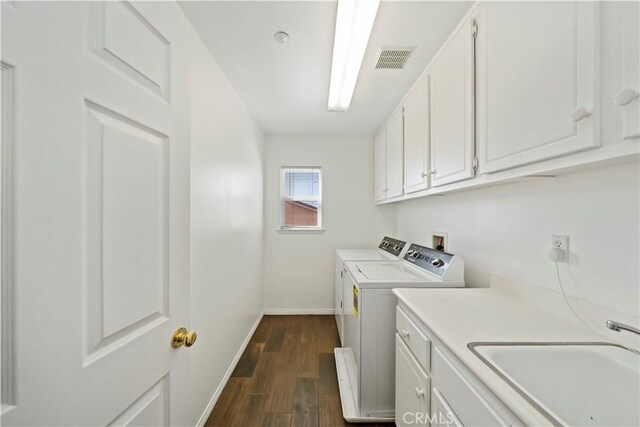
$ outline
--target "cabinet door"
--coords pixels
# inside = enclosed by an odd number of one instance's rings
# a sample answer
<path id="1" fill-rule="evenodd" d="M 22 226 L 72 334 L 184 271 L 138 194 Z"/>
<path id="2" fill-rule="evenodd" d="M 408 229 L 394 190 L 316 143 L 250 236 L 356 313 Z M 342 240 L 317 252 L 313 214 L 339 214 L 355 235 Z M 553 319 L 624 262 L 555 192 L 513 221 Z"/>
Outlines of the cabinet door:
<path id="1" fill-rule="evenodd" d="M 473 160 L 474 154 L 474 47 L 471 20 L 459 30 L 438 55 L 430 67 L 429 76 L 430 141 L 431 151 L 431 186 L 437 186 L 466 179 L 474 176 Z"/>
<path id="2" fill-rule="evenodd" d="M 623 50 L 624 54 L 622 67 L 623 75 L 623 86 L 614 98 L 614 103 L 623 109 L 622 136 L 624 140 L 632 139 L 640 137 L 640 98 L 638 97 L 640 90 L 640 68 L 639 63 L 640 41 L 639 12 L 640 6 L 638 2 L 625 2 L 624 7 L 625 12 L 623 20 L 622 39 Z"/>
<path id="3" fill-rule="evenodd" d="M 600 142 L 599 131 L 600 123 L 599 94 L 600 68 L 600 15 L 598 2 L 487 2 L 479 10 L 476 50 L 478 93 L 477 110 L 478 141 L 480 169 L 483 173 L 502 170 L 598 146 Z"/>
<path id="4" fill-rule="evenodd" d="M 386 153 L 387 159 L 387 198 L 391 198 L 403 195 L 403 141 L 404 137 L 403 114 L 402 109 L 398 109 L 392 116 L 387 126 L 387 149 Z"/>
<path id="5" fill-rule="evenodd" d="M 419 80 L 408 95 L 404 103 L 404 192 L 408 193 L 424 189 L 428 186 L 427 174 L 428 164 L 428 144 L 427 133 L 428 125 L 427 102 L 427 86 L 423 80 Z"/>
<path id="6" fill-rule="evenodd" d="M 387 197 L 387 171 L 386 167 L 387 157 L 386 152 L 387 148 L 386 133 L 386 129 L 384 127 L 376 137 L 374 143 L 374 201 L 384 201 Z"/>
<path id="7" fill-rule="evenodd" d="M 430 413 L 430 379 L 415 359 L 406 345 L 398 335 L 396 334 L 396 422 L 396 426 L 428 426 Z"/>
<path id="8" fill-rule="evenodd" d="M 431 394 L 431 427 L 462 427 L 463 425 L 446 401 L 437 388 L 433 387 Z"/>

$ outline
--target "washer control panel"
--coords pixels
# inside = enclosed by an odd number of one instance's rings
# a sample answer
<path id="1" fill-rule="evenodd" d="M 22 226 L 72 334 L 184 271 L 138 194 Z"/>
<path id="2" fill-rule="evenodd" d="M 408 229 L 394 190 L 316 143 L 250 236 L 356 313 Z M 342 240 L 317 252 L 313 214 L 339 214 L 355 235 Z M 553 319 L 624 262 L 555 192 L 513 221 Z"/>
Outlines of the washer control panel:
<path id="1" fill-rule="evenodd" d="M 397 257 L 399 256 L 406 244 L 406 242 L 385 236 L 381 242 L 379 248 Z"/>
<path id="2" fill-rule="evenodd" d="M 405 260 L 419 267 L 432 273 L 441 278 L 443 277 L 454 255 L 445 252 L 422 246 L 414 244 L 411 244 L 407 252 L 404 257 Z"/>

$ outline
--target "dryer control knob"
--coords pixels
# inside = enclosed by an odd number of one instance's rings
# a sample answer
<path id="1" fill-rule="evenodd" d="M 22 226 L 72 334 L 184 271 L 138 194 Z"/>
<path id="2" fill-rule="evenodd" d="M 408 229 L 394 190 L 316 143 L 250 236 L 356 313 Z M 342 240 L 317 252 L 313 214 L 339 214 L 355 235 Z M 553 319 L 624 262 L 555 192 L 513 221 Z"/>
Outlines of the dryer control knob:
<path id="1" fill-rule="evenodd" d="M 410 255 L 412 256 L 412 257 L 417 259 L 418 258 L 420 257 L 420 253 L 418 251 L 414 251 L 414 253 Z"/>
<path id="2" fill-rule="evenodd" d="M 444 262 L 440 259 L 435 259 L 431 262 L 433 266 L 438 267 L 442 267 L 444 264 Z"/>

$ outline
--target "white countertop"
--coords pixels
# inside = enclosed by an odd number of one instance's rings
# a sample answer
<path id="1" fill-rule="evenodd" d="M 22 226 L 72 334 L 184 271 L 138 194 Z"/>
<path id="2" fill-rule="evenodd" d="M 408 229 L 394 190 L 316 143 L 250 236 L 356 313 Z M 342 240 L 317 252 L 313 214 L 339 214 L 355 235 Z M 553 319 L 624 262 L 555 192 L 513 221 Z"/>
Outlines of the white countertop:
<path id="1" fill-rule="evenodd" d="M 467 348 L 467 343 L 480 341 L 535 342 L 610 342 L 605 337 L 581 324 L 553 314 L 520 300 L 505 292 L 491 288 L 481 289 L 394 289 L 394 293 L 433 334 L 499 399 L 521 420 L 528 425 L 547 425 L 551 423 Z"/>

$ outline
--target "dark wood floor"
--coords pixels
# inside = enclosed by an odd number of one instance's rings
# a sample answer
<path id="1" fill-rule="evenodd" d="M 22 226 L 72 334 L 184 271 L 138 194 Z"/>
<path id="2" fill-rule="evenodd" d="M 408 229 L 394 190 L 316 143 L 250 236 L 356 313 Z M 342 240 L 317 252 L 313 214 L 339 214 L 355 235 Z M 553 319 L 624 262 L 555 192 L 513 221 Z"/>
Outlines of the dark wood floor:
<path id="1" fill-rule="evenodd" d="M 350 426 L 343 420 L 333 350 L 339 343 L 334 316 L 264 316 L 205 425 L 208 426 L 295 426 Z"/>

